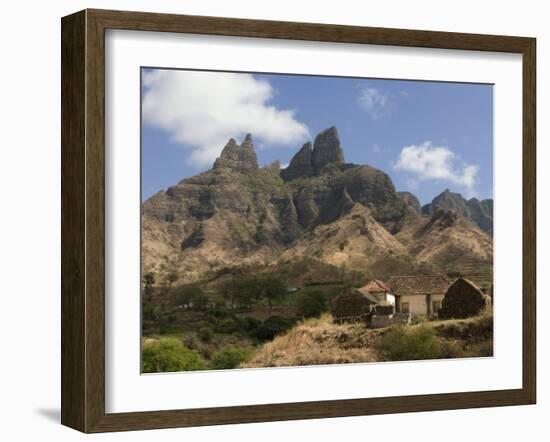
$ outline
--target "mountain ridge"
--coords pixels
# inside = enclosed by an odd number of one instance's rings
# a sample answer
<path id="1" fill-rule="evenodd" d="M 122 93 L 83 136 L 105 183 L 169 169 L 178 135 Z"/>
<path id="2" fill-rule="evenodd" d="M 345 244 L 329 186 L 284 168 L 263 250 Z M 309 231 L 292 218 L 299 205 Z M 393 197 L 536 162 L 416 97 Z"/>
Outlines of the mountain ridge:
<path id="1" fill-rule="evenodd" d="M 307 142 L 297 151 L 286 169 L 280 169 L 280 162 L 259 168 L 251 134 L 247 134 L 240 146 L 235 139 L 230 139 L 210 170 L 182 180 L 175 185 L 154 195 L 142 204 L 143 221 L 142 226 L 143 270 L 160 272 L 176 271 L 181 282 L 192 282 L 223 268 L 250 265 L 270 266 L 279 262 L 313 258 L 331 265 L 362 271 L 375 276 L 396 269 L 408 272 L 449 269 L 465 254 L 471 254 L 489 266 L 492 259 L 492 238 L 485 232 L 492 231 L 492 202 L 469 203 L 458 194 L 439 196 L 423 207 L 411 192 L 398 192 L 388 174 L 371 166 L 346 163 L 337 128 L 331 127 L 319 133 L 313 143 Z M 417 251 L 419 238 L 438 252 Z M 441 255 L 455 256 L 448 262 Z M 485 252 L 490 247 L 491 255 Z"/>

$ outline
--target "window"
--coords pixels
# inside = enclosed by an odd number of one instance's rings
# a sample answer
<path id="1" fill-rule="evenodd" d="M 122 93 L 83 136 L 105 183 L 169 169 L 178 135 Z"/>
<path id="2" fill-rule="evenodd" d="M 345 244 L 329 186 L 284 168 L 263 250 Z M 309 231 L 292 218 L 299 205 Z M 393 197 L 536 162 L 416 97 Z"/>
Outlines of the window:
<path id="1" fill-rule="evenodd" d="M 440 309 L 441 309 L 442 304 L 441 301 L 433 301 L 432 305 L 433 307 L 432 311 L 433 311 L 434 314 L 438 314 Z"/>
<path id="2" fill-rule="evenodd" d="M 409 302 L 402 302 L 401 305 L 401 312 L 404 313 L 410 313 L 409 308 Z"/>

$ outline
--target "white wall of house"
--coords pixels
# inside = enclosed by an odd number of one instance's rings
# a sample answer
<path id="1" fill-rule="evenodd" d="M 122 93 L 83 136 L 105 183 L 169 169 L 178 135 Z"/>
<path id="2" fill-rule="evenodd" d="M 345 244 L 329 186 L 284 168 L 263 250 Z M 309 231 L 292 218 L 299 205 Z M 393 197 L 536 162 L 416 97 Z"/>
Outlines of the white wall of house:
<path id="1" fill-rule="evenodd" d="M 386 292 L 371 292 L 371 295 L 375 296 L 378 301 L 383 305 L 395 305 L 395 297 L 393 294 Z"/>
<path id="2" fill-rule="evenodd" d="M 419 315 L 428 315 L 429 313 L 427 302 L 426 294 L 420 294 L 418 295 L 404 295 L 400 297 L 401 312 L 405 312 L 405 305 L 403 305 L 408 303 L 408 311 L 412 316 Z M 434 302 L 438 302 L 441 303 L 445 295 L 441 294 L 439 295 L 431 295 L 431 301 L 432 305 L 430 310 L 434 313 Z"/>

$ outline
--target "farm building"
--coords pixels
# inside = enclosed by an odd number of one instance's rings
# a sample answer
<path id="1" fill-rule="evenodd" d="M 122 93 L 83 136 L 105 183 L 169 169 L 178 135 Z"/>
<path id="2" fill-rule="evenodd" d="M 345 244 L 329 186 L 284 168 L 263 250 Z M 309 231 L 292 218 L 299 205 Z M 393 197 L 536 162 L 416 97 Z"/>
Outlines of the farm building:
<path id="1" fill-rule="evenodd" d="M 372 280 L 364 286 L 355 290 L 365 295 L 367 294 L 376 299 L 376 303 L 379 305 L 390 305 L 395 306 L 396 298 L 395 300 L 395 295 L 391 293 L 391 289 L 387 284 L 382 281 L 374 279 L 376 280 Z"/>
<path id="2" fill-rule="evenodd" d="M 416 275 L 414 276 L 395 276 L 390 278 L 386 284 L 390 289 L 391 293 L 395 295 L 396 311 L 402 313 L 407 313 L 416 316 L 422 315 L 431 317 L 437 315 L 442 305 L 443 298 L 451 284 L 444 276 L 438 275 Z"/>
<path id="3" fill-rule="evenodd" d="M 471 281 L 464 278 L 459 278 L 450 286 L 442 302 L 442 307 L 439 313 L 439 317 L 446 319 L 455 318 L 465 318 L 475 316 L 481 313 L 491 303 L 491 299 L 489 295 L 484 294 L 482 290 Z"/>
<path id="4" fill-rule="evenodd" d="M 333 317 L 337 322 L 366 319 L 371 313 L 372 308 L 378 303 L 378 299 L 368 293 L 363 293 L 356 289 L 352 289 L 343 293 L 333 300 L 331 309 Z"/>

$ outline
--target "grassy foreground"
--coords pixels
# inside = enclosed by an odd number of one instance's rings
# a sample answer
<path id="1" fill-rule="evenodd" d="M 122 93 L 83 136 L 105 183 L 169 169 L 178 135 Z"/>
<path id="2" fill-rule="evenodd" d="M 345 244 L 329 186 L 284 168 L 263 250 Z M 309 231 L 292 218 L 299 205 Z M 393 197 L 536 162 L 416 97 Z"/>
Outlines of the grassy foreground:
<path id="1" fill-rule="evenodd" d="M 363 323 L 334 324 L 331 314 L 325 313 L 321 317 L 308 319 L 301 321 L 285 333 L 277 336 L 271 341 L 252 349 L 229 346 L 216 352 L 206 359 L 196 350 L 186 347 L 184 341 L 175 337 L 155 339 L 148 339 L 143 342 L 142 359 L 143 372 L 186 371 L 192 370 L 300 366 L 326 364 L 358 363 L 388 361 L 400 361 L 472 357 L 487 357 L 493 355 L 493 319 L 491 314 L 462 320 L 428 321 L 406 327 L 398 326 L 381 329 L 368 329 Z"/>
<path id="2" fill-rule="evenodd" d="M 318 319 L 311 319 L 301 322 L 284 335 L 276 337 L 272 342 L 263 345 L 248 362 L 241 364 L 241 367 L 266 367 L 370 362 L 383 361 L 403 361 L 410 360 L 492 356 L 493 348 L 492 334 L 493 330 L 493 320 L 490 314 L 464 320 L 430 321 L 407 327 L 392 327 L 381 329 L 368 329 L 362 323 L 342 324 L 333 323 L 331 315 L 325 314 Z"/>

